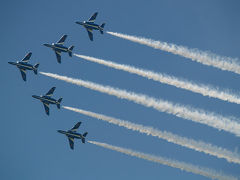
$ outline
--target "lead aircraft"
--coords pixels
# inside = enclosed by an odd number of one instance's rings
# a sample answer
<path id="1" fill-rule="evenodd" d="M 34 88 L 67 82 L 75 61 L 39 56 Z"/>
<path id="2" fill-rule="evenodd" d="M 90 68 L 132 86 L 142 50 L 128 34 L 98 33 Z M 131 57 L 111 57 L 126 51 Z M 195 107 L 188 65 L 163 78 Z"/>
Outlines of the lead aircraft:
<path id="1" fill-rule="evenodd" d="M 86 28 L 87 31 L 89 36 L 90 40 L 93 41 L 93 35 L 92 31 L 95 30 L 99 30 L 101 34 L 103 34 L 103 30 L 105 25 L 105 23 L 103 23 L 100 25 L 94 23 L 95 20 L 98 14 L 98 12 L 95 12 L 89 19 L 88 21 L 78 22 L 80 21 L 74 22 L 77 24 L 81 25 Z"/>

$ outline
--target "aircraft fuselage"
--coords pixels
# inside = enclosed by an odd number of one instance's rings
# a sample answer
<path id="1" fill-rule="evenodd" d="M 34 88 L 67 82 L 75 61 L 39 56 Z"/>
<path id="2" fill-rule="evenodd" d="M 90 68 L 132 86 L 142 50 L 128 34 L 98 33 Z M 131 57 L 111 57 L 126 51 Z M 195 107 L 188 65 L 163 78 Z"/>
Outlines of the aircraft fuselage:
<path id="1" fill-rule="evenodd" d="M 51 44 L 43 44 L 46 46 L 51 48 L 56 51 L 67 52 L 69 52 L 69 49 L 66 47 L 60 44 L 53 43 Z"/>
<path id="2" fill-rule="evenodd" d="M 57 100 L 47 96 L 39 96 L 33 95 L 32 97 L 40 100 L 41 102 L 49 104 L 60 104 Z"/>
<path id="3" fill-rule="evenodd" d="M 76 23 L 81 25 L 88 29 L 102 30 L 103 32 L 103 28 L 102 28 L 97 24 L 91 22 L 87 22 L 83 21 L 85 22 L 76 22 Z"/>
<path id="4" fill-rule="evenodd" d="M 22 62 L 7 62 L 10 64 L 15 65 L 19 68 L 27 70 L 34 70 L 35 68 L 30 64 Z"/>
<path id="5" fill-rule="evenodd" d="M 68 131 L 58 130 L 59 133 L 64 134 L 68 137 L 70 138 L 83 139 L 81 138 L 85 139 L 84 138 L 82 134 L 70 131 Z"/>

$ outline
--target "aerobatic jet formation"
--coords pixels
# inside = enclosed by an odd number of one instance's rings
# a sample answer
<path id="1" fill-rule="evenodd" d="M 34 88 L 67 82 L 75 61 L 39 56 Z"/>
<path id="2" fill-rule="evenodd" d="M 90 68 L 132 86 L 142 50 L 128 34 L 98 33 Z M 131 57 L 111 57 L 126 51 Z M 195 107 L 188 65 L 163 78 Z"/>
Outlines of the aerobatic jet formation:
<path id="1" fill-rule="evenodd" d="M 99 30 L 101 34 L 103 34 L 103 30 L 105 25 L 105 23 L 103 23 L 100 25 L 94 23 L 95 20 L 98 14 L 98 12 L 95 12 L 89 19 L 88 21 L 78 22 L 80 21 L 74 22 L 77 24 L 81 25 L 86 28 L 87 31 L 89 36 L 90 40 L 93 41 L 93 35 L 92 31 L 95 30 Z"/>
<path id="2" fill-rule="evenodd" d="M 54 50 L 57 58 L 58 63 L 61 63 L 61 52 L 68 52 L 69 56 L 72 57 L 72 51 L 74 47 L 75 46 L 70 46 L 68 49 L 67 47 L 63 45 L 67 37 L 67 35 L 63 35 L 60 39 L 60 40 L 55 43 L 49 44 L 42 44 L 45 46 L 52 48 L 53 52 Z"/>
<path id="3" fill-rule="evenodd" d="M 78 122 L 73 128 L 67 131 L 59 130 L 58 131 L 59 133 L 64 134 L 66 135 L 69 141 L 70 148 L 73 149 L 74 149 L 74 138 L 79 139 L 81 139 L 83 144 L 84 142 L 85 144 L 85 138 L 88 133 L 88 132 L 83 133 L 85 134 L 81 134 L 76 132 L 79 127 L 81 124 L 81 122 Z"/>
<path id="4" fill-rule="evenodd" d="M 34 95 L 31 97 L 38 99 L 43 103 L 45 110 L 46 114 L 49 115 L 49 104 L 56 104 L 59 110 L 60 108 L 60 104 L 62 100 L 62 98 L 61 98 L 58 100 L 51 98 L 51 95 L 52 97 L 54 90 L 57 88 L 55 87 L 51 88 L 46 94 L 47 95 L 36 96 L 38 95 Z"/>
<path id="5" fill-rule="evenodd" d="M 13 62 L 8 62 L 8 63 L 16 66 L 20 70 L 22 77 L 23 80 L 26 81 L 26 70 L 33 70 L 34 73 L 37 74 L 37 69 L 39 65 L 39 63 L 35 64 L 34 66 L 28 63 L 28 61 L 29 61 L 32 54 L 30 51 L 21 61 Z"/>

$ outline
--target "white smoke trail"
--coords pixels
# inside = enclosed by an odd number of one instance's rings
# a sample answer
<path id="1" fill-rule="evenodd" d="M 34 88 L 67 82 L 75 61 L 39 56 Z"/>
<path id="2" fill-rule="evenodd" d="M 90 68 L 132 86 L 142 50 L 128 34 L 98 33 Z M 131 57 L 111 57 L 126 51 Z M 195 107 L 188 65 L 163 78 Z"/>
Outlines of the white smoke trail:
<path id="1" fill-rule="evenodd" d="M 107 61 L 102 59 L 86 56 L 82 55 L 74 54 L 76 56 L 86 60 L 104 65 L 110 67 L 120 70 L 126 71 L 130 73 L 136 74 L 149 79 L 170 85 L 197 93 L 204 95 L 202 96 L 207 96 L 234 103 L 240 104 L 240 97 L 237 95 L 229 93 L 226 91 L 221 91 L 208 85 L 198 84 L 190 82 L 186 80 L 182 80 L 175 77 L 164 74 L 158 73 L 156 73 L 152 71 L 136 68 L 132 66 L 122 64 L 118 64 L 111 61 Z"/>
<path id="2" fill-rule="evenodd" d="M 93 141 L 88 141 L 89 143 L 102 147 L 129 155 L 135 157 L 146 160 L 164 165 L 182 170 L 203 176 L 213 179 L 226 180 L 237 180 L 237 178 L 230 175 L 226 175 L 224 174 L 211 169 L 194 165 L 187 163 L 174 160 L 165 158 L 164 157 L 156 156 L 140 152 L 129 149 L 111 145 L 109 144 Z"/>
<path id="3" fill-rule="evenodd" d="M 70 107 L 66 106 L 63 106 L 63 108 L 79 113 L 110 123 L 135 131 L 156 137 L 178 145 L 192 149 L 199 152 L 203 152 L 210 155 L 215 156 L 219 158 L 223 158 L 230 162 L 236 163 L 240 164 L 240 155 L 236 153 L 234 153 L 226 149 L 212 145 L 213 144 L 206 143 L 202 141 L 198 141 L 184 137 L 179 136 L 170 132 L 165 131 L 161 131 L 152 127 L 149 127 L 138 124 L 132 123 L 131 122 L 122 120 L 96 113 L 80 109 Z"/>
<path id="4" fill-rule="evenodd" d="M 237 136 L 240 136 L 240 124 L 227 117 L 225 117 L 209 112 L 200 109 L 196 109 L 184 106 L 159 99 L 152 98 L 145 95 L 127 91 L 115 88 L 109 86 L 105 86 L 95 83 L 89 81 L 85 81 L 80 79 L 76 79 L 51 73 L 39 72 L 43 75 L 47 76 L 70 83 L 85 87 L 90 89 L 111 95 L 115 96 L 122 99 L 126 99 L 145 106 L 147 107 L 151 107 L 159 111 L 164 112 L 189 120 L 200 123 L 222 130 L 233 133 Z"/>
<path id="5" fill-rule="evenodd" d="M 153 41 L 155 40 L 140 37 L 132 36 L 120 33 L 112 32 L 107 32 L 107 33 L 112 35 L 118 37 L 129 40 L 133 42 L 139 43 L 145 45 L 168 52 L 185 57 L 197 62 L 201 63 L 205 65 L 212 66 L 218 68 L 222 70 L 230 71 L 235 73 L 240 74 L 240 65 L 237 60 L 229 57 L 222 57 L 212 53 L 208 52 L 201 51 L 196 49 L 190 49 L 186 47 L 164 42 L 158 41 Z"/>

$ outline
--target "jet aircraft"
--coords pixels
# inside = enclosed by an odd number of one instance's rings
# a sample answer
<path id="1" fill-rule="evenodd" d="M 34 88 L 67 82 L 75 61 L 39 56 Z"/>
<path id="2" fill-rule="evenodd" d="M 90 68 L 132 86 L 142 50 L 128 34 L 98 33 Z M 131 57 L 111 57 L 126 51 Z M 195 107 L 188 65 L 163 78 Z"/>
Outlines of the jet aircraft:
<path id="1" fill-rule="evenodd" d="M 62 100 L 62 98 L 61 98 L 58 100 L 56 100 L 50 97 L 52 96 L 54 91 L 57 88 L 55 87 L 51 88 L 46 94 L 47 95 L 43 95 L 39 96 L 34 95 L 31 97 L 38 99 L 43 103 L 45 110 L 46 114 L 49 115 L 49 104 L 56 104 L 59 110 L 60 108 L 60 104 Z"/>
<path id="2" fill-rule="evenodd" d="M 32 54 L 30 51 L 19 63 L 19 61 L 15 62 L 7 62 L 10 64 L 17 66 L 17 69 L 18 67 L 21 73 L 22 77 L 22 78 L 25 82 L 26 80 L 26 70 L 33 70 L 34 73 L 37 74 L 37 69 L 39 65 L 39 63 L 35 64 L 34 66 L 28 63 L 28 61 L 29 61 Z"/>
<path id="3" fill-rule="evenodd" d="M 68 52 L 69 56 L 72 57 L 72 51 L 74 47 L 75 46 L 70 46 L 68 49 L 67 47 L 63 45 L 67 37 L 67 35 L 63 35 L 60 39 L 60 40 L 55 43 L 49 44 L 42 44 L 45 46 L 52 48 L 53 51 L 54 49 L 57 59 L 58 63 L 61 63 L 61 52 Z"/>
<path id="4" fill-rule="evenodd" d="M 77 24 L 81 25 L 86 28 L 87 31 L 89 36 L 90 40 L 93 41 L 93 36 L 92 31 L 95 30 L 99 30 L 102 35 L 103 33 L 103 31 L 105 24 L 104 22 L 103 24 L 99 26 L 99 25 L 94 23 L 95 20 L 98 14 L 98 12 L 95 12 L 89 19 L 88 21 L 78 22 L 80 21 L 74 22 Z"/>
<path id="5" fill-rule="evenodd" d="M 81 124 L 81 122 L 78 122 L 73 128 L 67 131 L 59 130 L 58 131 L 58 132 L 66 135 L 69 141 L 70 148 L 73 149 L 74 149 L 74 138 L 79 139 L 81 139 L 83 144 L 84 142 L 85 144 L 85 138 L 88 133 L 88 132 L 83 133 L 85 134 L 81 134 L 76 132 L 79 127 Z"/>

